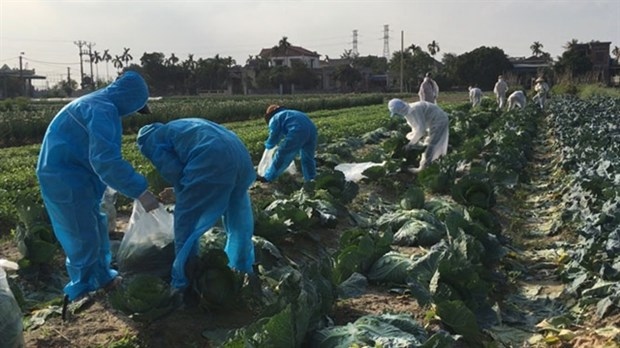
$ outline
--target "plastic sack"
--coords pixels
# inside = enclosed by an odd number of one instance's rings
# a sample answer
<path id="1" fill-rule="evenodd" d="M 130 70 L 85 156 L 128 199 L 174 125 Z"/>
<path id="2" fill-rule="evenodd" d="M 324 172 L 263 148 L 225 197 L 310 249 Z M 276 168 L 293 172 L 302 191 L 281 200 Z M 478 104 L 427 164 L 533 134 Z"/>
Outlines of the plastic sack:
<path id="1" fill-rule="evenodd" d="M 116 258 L 120 273 L 129 275 L 143 273 L 164 277 L 169 276 L 175 255 L 173 214 L 167 211 L 166 207 L 160 204 L 158 208 L 150 212 L 146 212 L 139 201 L 135 200 L 133 204 L 133 210 L 123 238 L 119 247 Z"/>
<path id="2" fill-rule="evenodd" d="M 272 162 L 275 153 L 278 147 L 277 146 L 271 149 L 266 149 L 263 153 L 262 157 L 257 167 L 257 175 L 264 176 L 267 170 L 270 166 Z M 286 172 L 292 175 L 297 174 L 297 171 L 294 160 L 285 171 Z"/>
<path id="3" fill-rule="evenodd" d="M 9 286 L 7 276 L 5 269 L 14 270 L 18 270 L 18 264 L 4 259 L 0 259 L 0 341 L 0 346 L 4 348 L 24 348 L 22 316 L 21 310 Z"/>
<path id="4" fill-rule="evenodd" d="M 107 215 L 108 223 L 108 232 L 114 232 L 116 229 L 116 220 L 117 214 L 115 205 L 116 201 L 117 192 L 113 189 L 109 187 L 107 187 L 104 193 L 101 206 L 101 210 Z"/>

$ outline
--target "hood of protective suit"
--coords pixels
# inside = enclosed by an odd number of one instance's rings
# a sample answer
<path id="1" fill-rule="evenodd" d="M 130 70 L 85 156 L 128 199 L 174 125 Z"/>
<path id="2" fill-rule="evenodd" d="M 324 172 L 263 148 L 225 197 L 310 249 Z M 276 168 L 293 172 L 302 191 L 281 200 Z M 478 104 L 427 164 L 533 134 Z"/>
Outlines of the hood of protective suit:
<path id="1" fill-rule="evenodd" d="M 410 108 L 409 104 L 400 99 L 394 98 L 396 99 L 391 99 L 388 104 L 388 108 L 390 112 L 390 116 L 393 117 L 394 115 L 398 115 L 403 116 L 408 114 L 410 109 Z"/>
<path id="2" fill-rule="evenodd" d="M 155 144 L 160 143 L 156 136 L 153 136 L 156 131 L 164 125 L 161 123 L 153 123 L 140 128 L 137 137 L 137 142 L 139 150 L 144 154 L 144 156 L 150 159 L 152 157 L 152 153 L 156 148 Z"/>
<path id="3" fill-rule="evenodd" d="M 102 91 L 106 96 L 117 108 L 120 116 L 126 116 L 134 113 L 146 106 L 149 95 L 148 87 L 145 81 L 140 74 L 132 71 L 126 72 L 109 85 Z"/>

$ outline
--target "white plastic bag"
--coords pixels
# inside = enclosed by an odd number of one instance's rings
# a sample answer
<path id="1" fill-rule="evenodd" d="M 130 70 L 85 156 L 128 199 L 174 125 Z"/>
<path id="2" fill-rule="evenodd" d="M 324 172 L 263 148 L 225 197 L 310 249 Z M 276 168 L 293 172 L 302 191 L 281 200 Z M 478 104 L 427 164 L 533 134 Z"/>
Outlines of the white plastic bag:
<path id="1" fill-rule="evenodd" d="M 117 214 L 115 206 L 117 193 L 113 188 L 107 187 L 104 193 L 101 206 L 102 211 L 107 215 L 108 223 L 108 232 L 113 233 L 116 229 L 116 220 Z"/>
<path id="2" fill-rule="evenodd" d="M 277 146 L 271 149 L 266 149 L 263 153 L 262 157 L 257 167 L 257 172 L 259 176 L 264 176 L 267 170 L 270 166 L 272 162 L 275 153 L 277 149 Z M 294 160 L 285 171 L 286 172 L 292 175 L 296 175 L 297 171 Z"/>
<path id="3" fill-rule="evenodd" d="M 120 271 L 125 274 L 145 273 L 160 276 L 169 276 L 175 255 L 173 214 L 167 211 L 164 205 L 150 212 L 146 212 L 139 201 L 135 200 L 133 206 L 133 210 L 123 238 L 120 245 L 116 258 Z"/>
<path id="4" fill-rule="evenodd" d="M 21 310 L 9 286 L 5 269 L 12 270 L 17 270 L 19 266 L 15 263 L 4 259 L 0 259 L 0 346 L 11 348 L 24 348 L 22 316 Z"/>

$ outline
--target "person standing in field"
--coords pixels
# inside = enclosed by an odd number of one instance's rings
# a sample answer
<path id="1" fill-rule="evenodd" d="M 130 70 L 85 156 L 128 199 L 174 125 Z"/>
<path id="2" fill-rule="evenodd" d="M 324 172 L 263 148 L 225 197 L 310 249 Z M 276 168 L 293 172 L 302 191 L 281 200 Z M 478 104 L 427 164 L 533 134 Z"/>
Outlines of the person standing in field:
<path id="1" fill-rule="evenodd" d="M 480 105 L 482 97 L 482 93 L 481 89 L 477 87 L 470 86 L 468 87 L 469 93 L 469 99 L 472 104 L 472 108 Z"/>
<path id="2" fill-rule="evenodd" d="M 504 80 L 502 75 L 498 75 L 498 80 L 494 86 L 493 92 L 494 92 L 498 104 L 498 108 L 501 110 L 503 109 L 506 103 L 506 94 L 508 90 L 508 86 L 506 82 Z"/>
<path id="3" fill-rule="evenodd" d="M 265 148 L 268 150 L 278 146 L 277 150 L 273 156 L 273 160 L 265 172 L 264 176 L 258 176 L 257 180 L 261 182 L 272 182 L 284 172 L 294 159 L 299 152 L 301 159 L 301 166 L 303 177 L 306 182 L 313 180 L 316 175 L 316 165 L 315 156 L 318 136 L 316 126 L 306 114 L 300 111 L 286 108 L 278 105 L 270 105 L 267 109 L 264 117 L 269 129 L 269 135 L 265 143 Z"/>
<path id="4" fill-rule="evenodd" d="M 448 142 L 449 138 L 449 116 L 440 107 L 432 103 L 421 101 L 409 104 L 400 99 L 391 99 L 388 104 L 388 109 L 390 112 L 390 116 L 399 115 L 404 117 L 412 130 L 412 131 L 405 136 L 410 140 L 405 149 L 412 149 L 424 136 L 428 134 L 429 138 L 427 142 L 426 149 L 421 158 L 418 168 L 413 168 L 408 171 L 416 173 L 430 165 L 433 161 L 447 153 Z"/>
<path id="5" fill-rule="evenodd" d="M 526 104 L 526 97 L 524 92 L 519 90 L 512 93 L 508 98 L 508 105 L 507 110 L 509 111 L 517 107 L 521 109 L 525 108 Z"/>
<path id="6" fill-rule="evenodd" d="M 245 146 L 235 133 L 216 123 L 198 118 L 185 118 L 171 121 L 165 124 L 155 123 L 143 127 L 139 130 L 137 141 L 139 149 L 144 156 L 150 160 L 164 179 L 173 186 L 176 201 L 174 212 L 174 241 L 176 254 L 172 270 L 172 287 L 176 290 L 185 290 L 190 284 L 185 271 L 186 265 L 197 259 L 199 238 L 221 219 L 227 235 L 227 240 L 224 250 L 228 256 L 230 268 L 249 274 L 253 274 L 254 252 L 252 238 L 254 227 L 254 220 L 249 191 L 250 186 L 255 182 L 256 176 L 250 154 Z"/>
<path id="7" fill-rule="evenodd" d="M 550 88 L 549 86 L 543 77 L 538 77 L 535 81 L 536 85 L 535 83 L 534 89 L 536 93 L 534 97 L 534 99 L 537 103 L 540 108 L 544 109 Z"/>
<path id="8" fill-rule="evenodd" d="M 427 73 L 423 81 L 420 85 L 418 94 L 420 101 L 424 101 L 436 104 L 439 92 L 439 88 L 436 82 L 432 78 L 431 73 Z"/>
<path id="9" fill-rule="evenodd" d="M 149 191 L 146 178 L 135 171 L 131 164 L 123 159 L 121 154 L 122 118 L 137 113 L 150 113 L 147 103 L 149 92 L 145 81 L 137 72 L 127 71 L 106 87 L 76 99 L 63 107 L 49 124 L 42 143 L 37 165 L 36 172 L 45 206 L 50 217 L 54 232 L 66 255 L 66 267 L 70 282 L 64 287 L 65 299 L 63 314 L 68 303 L 102 288 L 109 290 L 119 285 L 121 280 L 117 271 L 110 267 L 111 257 L 107 218 L 101 211 L 101 205 L 105 190 L 109 187 L 131 198 L 138 199 L 148 212 L 160 206 L 157 198 Z"/>

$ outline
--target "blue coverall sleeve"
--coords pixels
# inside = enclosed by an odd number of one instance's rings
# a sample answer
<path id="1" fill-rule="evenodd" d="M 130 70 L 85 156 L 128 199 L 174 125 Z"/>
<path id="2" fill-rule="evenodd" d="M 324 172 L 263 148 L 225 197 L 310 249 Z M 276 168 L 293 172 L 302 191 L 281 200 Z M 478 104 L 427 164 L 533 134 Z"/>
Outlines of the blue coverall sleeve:
<path id="1" fill-rule="evenodd" d="M 280 120 L 274 116 L 269 123 L 269 134 L 268 138 L 265 142 L 265 149 L 271 149 L 278 145 L 282 137 L 282 126 Z"/>
<path id="2" fill-rule="evenodd" d="M 136 172 L 132 165 L 122 158 L 121 148 L 122 138 L 122 126 L 120 118 L 116 115 L 106 112 L 101 112 L 95 117 L 91 117 L 86 125 L 89 135 L 89 161 L 93 169 L 104 183 L 109 186 L 127 196 L 136 199 L 147 189 L 148 185 L 146 178 L 142 175 Z"/>

